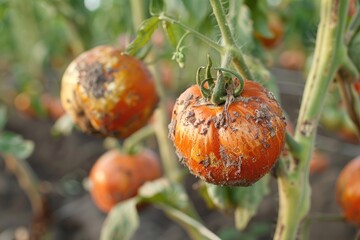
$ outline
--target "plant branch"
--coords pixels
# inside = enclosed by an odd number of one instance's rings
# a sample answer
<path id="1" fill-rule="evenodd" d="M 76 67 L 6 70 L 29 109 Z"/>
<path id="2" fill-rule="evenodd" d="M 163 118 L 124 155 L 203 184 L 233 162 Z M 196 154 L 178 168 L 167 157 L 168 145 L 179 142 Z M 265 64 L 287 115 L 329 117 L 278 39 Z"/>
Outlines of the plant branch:
<path id="1" fill-rule="evenodd" d="M 171 24 L 175 24 L 177 25 L 186 31 L 192 34 L 200 40 L 202 41 L 210 47 L 214 49 L 218 52 L 221 53 L 225 52 L 225 49 L 220 45 L 211 39 L 186 25 L 182 23 L 178 20 L 172 18 L 168 16 L 163 15 L 159 15 L 159 20 L 165 21 L 171 23 Z"/>
<path id="2" fill-rule="evenodd" d="M 155 130 L 153 126 L 151 125 L 147 125 L 136 132 L 126 139 L 123 144 L 123 149 L 126 153 L 127 152 L 131 153 L 139 142 L 144 139 L 154 134 L 155 132 Z"/>
<path id="3" fill-rule="evenodd" d="M 210 0 L 211 5 L 216 19 L 220 29 L 222 37 L 224 41 L 225 49 L 225 53 L 222 55 L 228 55 L 232 58 L 232 62 L 236 69 L 244 79 L 254 79 L 245 61 L 240 49 L 238 48 L 234 39 L 233 34 L 229 26 L 229 24 L 226 18 L 225 12 L 220 0 Z"/>
<path id="4" fill-rule="evenodd" d="M 24 190 L 28 197 L 30 201 L 33 212 L 34 220 L 32 229 L 31 234 L 34 239 L 38 239 L 42 234 L 44 230 L 44 219 L 47 216 L 45 199 L 39 188 L 40 183 L 36 176 L 30 167 L 27 162 L 8 154 L 1 154 L 4 160 L 6 166 L 16 177 L 19 183 L 20 187 Z"/>
<path id="5" fill-rule="evenodd" d="M 319 119 L 328 87 L 345 58 L 346 50 L 344 43 L 344 36 L 347 13 L 348 1 L 328 0 L 322 0 L 320 7 L 321 11 L 319 28 L 317 38 L 313 63 L 308 76 L 302 100 L 298 122 L 295 133 L 295 140 L 301 145 L 302 149 L 299 155 L 299 164 L 291 174 L 279 177 L 278 181 L 279 187 L 280 207 L 278 221 L 274 239 L 281 240 L 288 240 L 295 239 L 301 220 L 305 217 L 309 210 L 310 206 L 310 198 L 311 190 L 309 182 L 309 163 L 314 143 Z"/>

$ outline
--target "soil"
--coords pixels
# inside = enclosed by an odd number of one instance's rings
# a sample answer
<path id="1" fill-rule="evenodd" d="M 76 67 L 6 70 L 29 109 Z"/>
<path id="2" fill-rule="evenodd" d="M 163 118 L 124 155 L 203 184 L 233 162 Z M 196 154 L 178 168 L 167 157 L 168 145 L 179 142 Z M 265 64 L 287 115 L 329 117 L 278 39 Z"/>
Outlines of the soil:
<path id="1" fill-rule="evenodd" d="M 106 216 L 96 208 L 84 186 L 83 181 L 95 161 L 105 150 L 102 143 L 102 139 L 83 134 L 75 130 L 71 135 L 54 138 L 50 133 L 53 122 L 46 119 L 39 119 L 28 117 L 12 111 L 6 129 L 18 133 L 35 142 L 35 153 L 27 160 L 49 193 L 52 219 L 49 223 L 49 239 L 88 240 L 98 240 L 102 224 Z M 329 168 L 322 172 L 316 173 L 311 176 L 312 192 L 312 202 L 311 215 L 323 214 L 329 216 L 341 214 L 335 199 L 335 183 L 338 173 L 347 162 L 356 156 L 360 155 L 359 145 L 352 143 L 346 142 L 333 133 L 328 133 L 320 127 L 315 147 L 328 155 L 330 162 Z M 249 228 L 254 231 L 246 230 L 243 235 L 234 230 L 234 220 L 232 215 L 209 209 L 193 187 L 197 180 L 193 176 L 188 175 L 185 182 L 186 188 L 206 226 L 226 240 L 253 237 L 245 239 L 270 239 L 274 233 L 277 215 L 278 203 L 276 180 L 271 179 L 271 192 L 264 200 L 257 215 L 251 222 Z M 17 182 L 16 178 L 5 168 L 4 162 L 0 159 L 0 240 L 8 240 L 12 239 L 23 240 L 27 239 L 28 229 L 32 221 L 32 215 L 29 201 Z M 148 206 L 140 211 L 140 226 L 132 239 L 137 240 L 153 239 L 164 240 L 190 239 L 180 226 L 173 223 L 159 210 L 152 206 Z M 279 81 L 282 104 L 289 115 L 291 121 L 295 122 L 301 100 L 301 95 L 304 85 L 303 76 L 297 72 L 279 69 L 273 69 L 273 73 Z M 356 234 L 356 228 L 340 221 L 327 221 L 323 222 L 312 222 L 310 239 L 345 240 L 354 238 Z M 263 233 L 259 230 L 261 225 Z"/>

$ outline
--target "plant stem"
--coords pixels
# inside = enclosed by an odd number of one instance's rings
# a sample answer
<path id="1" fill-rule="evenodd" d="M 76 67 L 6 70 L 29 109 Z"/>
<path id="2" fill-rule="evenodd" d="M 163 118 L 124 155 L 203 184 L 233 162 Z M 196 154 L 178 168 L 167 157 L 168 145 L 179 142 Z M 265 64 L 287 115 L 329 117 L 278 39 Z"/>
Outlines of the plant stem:
<path id="1" fill-rule="evenodd" d="M 288 240 L 295 239 L 300 223 L 309 211 L 311 190 L 309 182 L 309 164 L 315 139 L 318 122 L 324 102 L 326 92 L 330 83 L 333 79 L 336 72 L 343 62 L 344 58 L 344 34 L 347 11 L 348 1 L 326 0 L 321 0 L 321 7 L 320 21 L 313 63 L 307 79 L 300 110 L 297 127 L 295 133 L 295 139 L 301 146 L 301 151 L 297 157 L 298 166 L 288 175 L 280 176 L 278 180 L 280 203 L 280 207 L 278 221 L 274 239 L 280 240 Z"/>
<path id="2" fill-rule="evenodd" d="M 144 13 L 143 9 L 145 9 L 144 6 L 144 1 L 142 0 L 130 0 L 132 12 L 133 28 L 136 31 L 141 24 L 144 19 Z"/>
<path id="3" fill-rule="evenodd" d="M 21 187 L 26 193 L 30 201 L 31 205 L 33 211 L 34 219 L 33 227 L 31 235 L 37 239 L 37 238 L 41 237 L 42 232 L 44 229 L 38 224 L 42 225 L 46 214 L 45 204 L 44 197 L 39 188 L 39 181 L 34 173 L 26 161 L 21 160 L 11 155 L 7 154 L 1 154 L 7 167 L 16 177 Z"/>
<path id="4" fill-rule="evenodd" d="M 246 64 L 240 49 L 238 48 L 234 39 L 233 34 L 229 26 L 229 23 L 226 18 L 225 12 L 220 0 L 210 0 L 211 5 L 221 33 L 222 37 L 224 41 L 225 49 L 225 53 L 222 55 L 230 55 L 232 62 L 237 70 L 244 79 L 254 79 Z"/>
<path id="5" fill-rule="evenodd" d="M 155 132 L 154 127 L 151 125 L 147 125 L 136 132 L 126 139 L 123 144 L 123 149 L 126 153 L 127 152 L 131 153 L 138 143 L 142 140 L 154 134 Z"/>
<path id="6" fill-rule="evenodd" d="M 160 20 L 169 22 L 170 23 L 175 24 L 179 26 L 183 29 L 192 34 L 200 40 L 202 41 L 210 47 L 216 50 L 217 52 L 222 53 L 226 50 L 220 45 L 211 39 L 195 30 L 182 23 L 179 21 L 168 16 L 162 15 L 160 15 L 159 18 Z"/>

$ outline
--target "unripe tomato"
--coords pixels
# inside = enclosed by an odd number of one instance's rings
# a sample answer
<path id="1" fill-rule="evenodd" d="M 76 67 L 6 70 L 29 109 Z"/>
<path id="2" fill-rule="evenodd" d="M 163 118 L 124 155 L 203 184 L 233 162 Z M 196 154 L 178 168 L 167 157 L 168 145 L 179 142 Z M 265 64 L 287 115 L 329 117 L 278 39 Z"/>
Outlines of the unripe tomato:
<path id="1" fill-rule="evenodd" d="M 341 172 L 337 180 L 336 191 L 336 195 L 338 203 L 342 210 L 346 220 L 360 226 L 360 155 L 358 157 L 349 162 L 344 168 Z"/>
<path id="2" fill-rule="evenodd" d="M 268 173 L 275 163 L 282 150 L 284 144 L 286 125 L 282 110 L 272 94 L 259 84 L 255 82 L 245 80 L 243 92 L 229 105 L 227 111 L 223 105 L 215 105 L 203 98 L 197 85 L 192 86 L 180 95 L 175 104 L 173 111 L 172 120 L 169 126 L 170 136 L 175 146 L 181 162 L 187 166 L 192 173 L 207 182 L 218 185 L 237 186 L 246 186 L 252 184 Z"/>
<path id="3" fill-rule="evenodd" d="M 124 138 L 130 135 L 145 125 L 151 116 L 158 100 L 153 79 L 150 73 L 143 63 L 131 56 L 125 55 L 115 48 L 108 46 L 100 46 L 83 53 L 69 65 L 64 74 L 62 81 L 61 97 L 62 103 L 65 109 L 81 129 L 86 132 L 99 134 L 108 136 L 109 135 Z"/>
<path id="4" fill-rule="evenodd" d="M 90 192 L 93 199 L 98 208 L 105 212 L 110 211 L 112 207 L 118 203 L 136 195 L 141 185 L 148 181 L 154 180 L 161 177 L 161 169 L 159 160 L 156 155 L 156 154 L 149 150 L 146 149 L 134 155 L 130 155 L 124 154 L 117 150 L 110 150 L 100 157 L 91 169 L 89 177 L 90 185 Z"/>

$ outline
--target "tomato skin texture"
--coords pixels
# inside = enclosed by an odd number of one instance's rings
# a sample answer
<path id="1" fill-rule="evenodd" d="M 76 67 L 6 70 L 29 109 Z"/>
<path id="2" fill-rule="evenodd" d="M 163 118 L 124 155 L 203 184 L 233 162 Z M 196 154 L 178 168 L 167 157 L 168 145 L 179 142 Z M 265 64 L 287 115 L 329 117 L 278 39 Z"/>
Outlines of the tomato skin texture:
<path id="1" fill-rule="evenodd" d="M 161 169 L 159 160 L 156 154 L 150 150 L 146 149 L 134 155 L 130 155 L 124 154 L 117 150 L 110 150 L 102 155 L 97 161 L 92 168 L 89 175 L 90 187 L 90 193 L 97 207 L 106 213 L 110 211 L 113 206 L 120 202 L 130 198 L 136 196 L 139 188 L 147 181 L 155 180 L 161 176 Z"/>
<path id="2" fill-rule="evenodd" d="M 276 161 L 282 150 L 284 144 L 286 127 L 282 111 L 274 96 L 259 84 L 255 82 L 245 80 L 244 89 L 240 96 L 229 105 L 228 112 L 229 122 L 222 117 L 224 105 L 216 106 L 202 98 L 198 85 L 192 86 L 183 92 L 177 100 L 173 111 L 172 120 L 169 126 L 169 135 L 175 146 L 181 162 L 189 168 L 190 172 L 207 182 L 218 185 L 235 186 L 247 186 L 252 184 L 268 173 Z"/>
<path id="3" fill-rule="evenodd" d="M 344 167 L 339 176 L 337 180 L 336 191 L 336 195 L 338 203 L 342 210 L 345 218 L 347 221 L 355 224 L 360 228 L 360 155 L 358 157 L 352 160 Z"/>
<path id="4" fill-rule="evenodd" d="M 109 46 L 99 46 L 81 54 L 69 65 L 64 74 L 62 81 L 61 100 L 65 109 L 80 128 L 85 132 L 109 136 L 114 136 L 122 138 L 127 137 L 145 125 L 151 116 L 158 102 L 158 98 L 152 76 L 143 63 L 131 56 L 123 54 L 118 50 Z"/>

